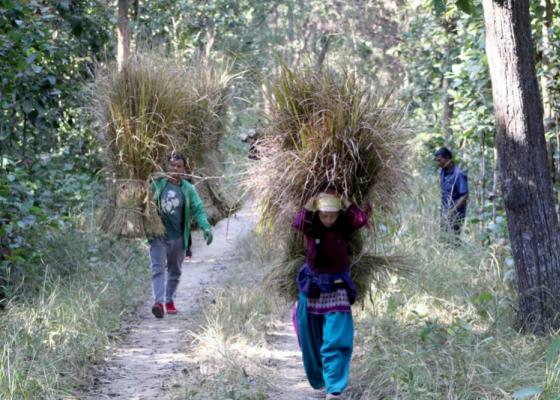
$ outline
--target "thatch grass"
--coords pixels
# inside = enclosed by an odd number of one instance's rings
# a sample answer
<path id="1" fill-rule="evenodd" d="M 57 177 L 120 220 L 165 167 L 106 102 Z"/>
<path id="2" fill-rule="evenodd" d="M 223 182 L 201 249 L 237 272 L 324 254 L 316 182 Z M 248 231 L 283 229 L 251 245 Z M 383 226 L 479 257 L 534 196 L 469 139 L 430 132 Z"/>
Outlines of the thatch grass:
<path id="1" fill-rule="evenodd" d="M 388 97 L 378 95 L 361 85 L 355 75 L 345 73 L 337 75 L 327 70 L 316 72 L 309 69 L 291 70 L 284 66 L 278 80 L 271 87 L 270 112 L 263 139 L 256 143 L 261 160 L 253 166 L 247 183 L 253 192 L 261 211 L 260 227 L 285 248 L 285 257 L 273 267 L 268 277 L 268 283 L 286 297 L 293 298 L 296 292 L 295 277 L 303 262 L 303 240 L 295 238 L 290 226 L 294 214 L 309 198 L 326 189 L 333 189 L 346 199 L 352 199 L 359 204 L 373 203 L 378 215 L 388 214 L 394 210 L 398 194 L 406 189 L 405 153 L 408 134 L 402 109 L 390 106 Z M 367 253 L 359 234 L 351 241 L 354 249 L 351 261 L 355 284 L 361 289 L 360 299 L 370 291 L 373 281 L 379 286 L 383 277 L 390 271 L 407 271 L 405 259 L 397 257 L 377 257 Z"/>
<path id="2" fill-rule="evenodd" d="M 102 228 L 114 234 L 132 237 L 141 237 L 148 233 L 161 233 L 162 227 L 158 222 L 147 192 L 149 179 L 154 173 L 159 172 L 167 157 L 174 150 L 185 155 L 189 161 L 187 169 L 191 171 L 204 162 L 204 155 L 215 148 L 224 132 L 227 107 L 230 96 L 230 87 L 233 76 L 229 71 L 229 67 L 221 68 L 201 60 L 195 60 L 185 67 L 180 61 L 158 55 L 137 55 L 120 71 L 113 65 L 99 67 L 96 72 L 93 101 L 95 114 L 102 129 L 101 140 L 105 149 L 108 180 L 108 199 L 101 221 Z"/>
<path id="3" fill-rule="evenodd" d="M 377 290 L 385 288 L 391 276 L 396 275 L 407 277 L 412 277 L 414 270 L 410 258 L 396 255 L 378 256 L 370 254 L 363 249 L 368 247 L 364 242 L 366 241 L 361 232 L 356 232 L 350 243 L 350 251 L 351 263 L 350 268 L 351 276 L 357 290 L 356 303 L 362 303 L 367 299 L 373 288 Z M 302 234 L 297 232 L 292 232 L 288 238 L 287 247 L 284 257 L 275 261 L 265 277 L 266 286 L 271 288 L 289 301 L 297 300 L 298 292 L 296 277 L 299 270 L 305 261 L 305 253 Z"/>
<path id="4" fill-rule="evenodd" d="M 183 95 L 189 112 L 182 117 L 186 127 L 179 131 L 179 135 L 183 140 L 183 144 L 180 150 L 190 160 L 195 163 L 192 168 L 198 167 L 204 163 L 204 154 L 217 148 L 227 128 L 226 121 L 228 107 L 231 99 L 231 86 L 233 81 L 238 76 L 231 73 L 231 65 L 219 66 L 200 59 L 195 59 L 186 69 L 184 76 L 184 84 L 186 91 Z"/>
<path id="5" fill-rule="evenodd" d="M 303 205 L 312 196 L 328 187 L 334 189 L 343 196 L 361 203 L 365 201 L 373 202 L 377 208 L 387 211 L 393 210 L 397 194 L 405 189 L 406 172 L 404 162 L 408 132 L 403 120 L 404 110 L 389 106 L 388 97 L 379 96 L 361 86 L 354 75 L 348 74 L 337 76 L 329 71 L 317 73 L 310 70 L 291 71 L 285 66 L 277 82 L 271 88 L 269 124 L 257 146 L 261 159 L 253 168 L 248 184 L 254 190 L 263 213 L 262 222 L 267 224 L 273 229 L 278 226 L 281 232 L 293 214 L 293 209 Z"/>

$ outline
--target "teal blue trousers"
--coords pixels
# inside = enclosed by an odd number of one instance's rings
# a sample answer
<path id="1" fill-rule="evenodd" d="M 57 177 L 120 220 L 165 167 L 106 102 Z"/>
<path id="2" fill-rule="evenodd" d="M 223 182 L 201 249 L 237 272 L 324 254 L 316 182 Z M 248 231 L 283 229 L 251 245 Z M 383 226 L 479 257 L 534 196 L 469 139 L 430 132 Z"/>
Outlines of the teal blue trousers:
<path id="1" fill-rule="evenodd" d="M 349 371 L 353 345 L 353 322 L 351 313 L 337 312 L 321 315 L 307 313 L 307 297 L 300 292 L 297 307 L 297 316 L 298 338 L 302 353 L 305 372 L 311 386 L 315 389 L 326 388 L 326 393 L 340 393 L 348 386 Z"/>

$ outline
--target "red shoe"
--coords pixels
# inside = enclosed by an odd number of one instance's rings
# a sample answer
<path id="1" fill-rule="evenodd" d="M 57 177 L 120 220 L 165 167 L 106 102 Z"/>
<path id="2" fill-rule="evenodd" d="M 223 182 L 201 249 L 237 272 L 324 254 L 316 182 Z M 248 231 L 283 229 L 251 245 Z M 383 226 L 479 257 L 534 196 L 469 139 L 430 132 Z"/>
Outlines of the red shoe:
<path id="1" fill-rule="evenodd" d="M 172 302 L 167 302 L 165 305 L 166 310 L 168 314 L 177 314 L 177 310 L 175 307 L 174 302 L 170 301 Z"/>
<path id="2" fill-rule="evenodd" d="M 164 316 L 164 309 L 162 304 L 160 303 L 154 303 L 154 305 L 152 307 L 152 312 L 155 317 L 159 319 L 163 318 Z"/>

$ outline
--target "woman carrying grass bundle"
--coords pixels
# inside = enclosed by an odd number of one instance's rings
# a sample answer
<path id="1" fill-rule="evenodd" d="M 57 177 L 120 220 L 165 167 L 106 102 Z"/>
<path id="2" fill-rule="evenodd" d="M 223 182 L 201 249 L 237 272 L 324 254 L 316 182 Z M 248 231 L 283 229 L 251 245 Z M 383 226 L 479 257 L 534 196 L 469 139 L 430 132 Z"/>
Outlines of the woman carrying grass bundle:
<path id="1" fill-rule="evenodd" d="M 345 201 L 344 208 L 340 197 L 332 193 L 321 193 L 317 196 L 309 199 L 302 210 L 296 215 L 293 227 L 304 234 L 307 254 L 305 263 L 298 273 L 297 282 L 299 292 L 295 320 L 305 371 L 309 382 L 314 389 L 326 388 L 327 399 L 337 399 L 348 384 L 349 369 L 353 345 L 353 322 L 351 312 L 351 306 L 356 298 L 356 290 L 350 276 L 348 248 L 352 232 L 366 225 L 369 216 L 356 205 Z"/>
<path id="2" fill-rule="evenodd" d="M 154 300 L 152 312 L 156 318 L 163 318 L 165 311 L 169 314 L 176 314 L 177 310 L 173 301 L 181 273 L 182 264 L 187 250 L 191 233 L 191 216 L 195 220 L 202 231 L 205 240 L 208 245 L 212 242 L 212 231 L 201 200 L 195 188 L 183 176 L 185 175 L 186 161 L 185 157 L 180 154 L 172 154 L 168 161 L 168 177 L 159 178 L 152 183 L 151 189 L 165 229 L 164 235 L 150 239 L 150 254 L 152 273 L 152 285 Z M 167 270 L 167 283 L 165 278 Z"/>

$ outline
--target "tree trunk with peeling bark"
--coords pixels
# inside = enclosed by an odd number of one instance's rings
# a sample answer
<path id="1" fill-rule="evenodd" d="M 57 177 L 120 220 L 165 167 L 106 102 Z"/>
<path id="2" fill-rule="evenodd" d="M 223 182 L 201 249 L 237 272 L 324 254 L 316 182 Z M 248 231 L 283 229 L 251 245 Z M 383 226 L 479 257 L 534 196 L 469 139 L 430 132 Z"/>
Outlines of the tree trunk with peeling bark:
<path id="1" fill-rule="evenodd" d="M 547 334 L 549 330 L 560 328 L 560 239 L 559 226 L 554 207 L 553 196 L 542 117 L 543 111 L 534 64 L 528 0 L 483 0 L 486 34 L 486 48 L 491 74 L 497 133 L 498 165 L 516 274 L 516 284 L 519 298 L 518 321 L 523 330 L 537 334 Z"/>

